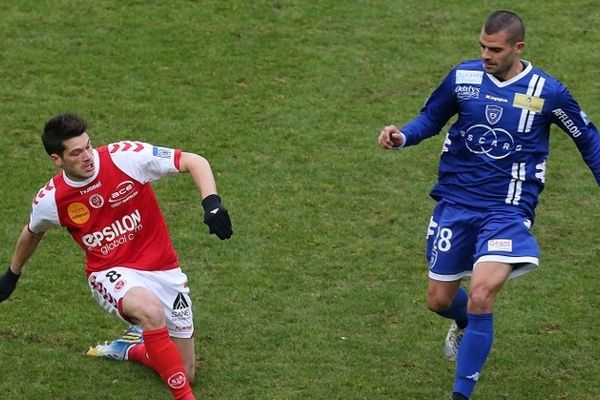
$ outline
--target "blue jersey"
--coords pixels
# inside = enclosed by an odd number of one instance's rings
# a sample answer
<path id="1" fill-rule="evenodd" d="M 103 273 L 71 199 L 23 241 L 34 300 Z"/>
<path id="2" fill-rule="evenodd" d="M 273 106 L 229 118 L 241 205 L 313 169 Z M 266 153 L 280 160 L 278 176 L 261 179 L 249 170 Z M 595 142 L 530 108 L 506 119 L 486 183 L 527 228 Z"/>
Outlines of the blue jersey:
<path id="1" fill-rule="evenodd" d="M 524 70 L 512 79 L 502 82 L 484 71 L 481 60 L 470 60 L 457 65 L 431 95 L 417 117 L 400 129 L 406 137 L 405 146 L 415 145 L 423 140 L 439 133 L 450 118 L 457 114 L 458 118 L 448 131 L 440 159 L 438 180 L 430 194 L 436 200 L 445 199 L 467 206 L 488 209 L 510 209 L 523 211 L 533 219 L 538 197 L 544 186 L 546 158 L 549 152 L 549 138 L 550 126 L 553 122 L 570 136 L 600 185 L 600 139 L 598 130 L 589 120 L 563 84 L 554 78 L 524 61 Z"/>

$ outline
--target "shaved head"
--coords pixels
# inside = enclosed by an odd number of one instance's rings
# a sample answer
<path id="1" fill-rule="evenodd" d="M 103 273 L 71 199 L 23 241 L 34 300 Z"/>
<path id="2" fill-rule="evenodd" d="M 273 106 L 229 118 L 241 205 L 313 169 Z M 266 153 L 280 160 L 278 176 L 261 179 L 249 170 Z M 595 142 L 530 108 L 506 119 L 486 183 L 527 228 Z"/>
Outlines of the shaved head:
<path id="1" fill-rule="evenodd" d="M 512 45 L 518 42 L 523 42 L 525 37 L 525 30 L 524 25 L 520 17 L 516 14 L 510 11 L 504 10 L 499 10 L 492 13 L 487 19 L 483 27 L 484 32 L 489 35 L 504 31 L 508 31 L 508 42 Z"/>

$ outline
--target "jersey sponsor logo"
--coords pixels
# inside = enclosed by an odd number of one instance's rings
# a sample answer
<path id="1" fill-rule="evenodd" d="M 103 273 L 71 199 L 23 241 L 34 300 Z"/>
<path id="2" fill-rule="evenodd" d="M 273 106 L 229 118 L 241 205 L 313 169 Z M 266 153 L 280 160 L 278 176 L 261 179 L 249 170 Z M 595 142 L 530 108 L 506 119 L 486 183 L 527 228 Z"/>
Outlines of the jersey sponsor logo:
<path id="1" fill-rule="evenodd" d="M 552 110 L 552 112 L 562 124 L 564 129 L 570 133 L 573 138 L 579 137 L 582 133 L 577 126 L 574 121 L 570 118 L 566 112 L 559 108 Z"/>
<path id="2" fill-rule="evenodd" d="M 190 311 L 190 306 L 183 293 L 178 293 L 173 303 L 171 317 L 174 320 L 183 320 L 189 318 L 191 314 Z"/>
<path id="3" fill-rule="evenodd" d="M 109 202 L 113 208 L 118 206 L 130 200 L 139 194 L 135 188 L 135 184 L 130 180 L 120 182 L 117 186 L 114 192 L 110 195 Z"/>
<path id="4" fill-rule="evenodd" d="M 125 215 L 121 218 L 114 221 L 109 225 L 95 232 L 84 235 L 81 240 L 84 246 L 90 251 L 99 246 L 102 254 L 106 255 L 119 246 L 132 240 L 135 238 L 135 232 L 142 231 L 141 216 L 139 210 L 136 210 L 130 214 Z"/>
<path id="5" fill-rule="evenodd" d="M 481 84 L 483 79 L 483 71 L 463 70 L 456 70 L 456 84 Z"/>
<path id="6" fill-rule="evenodd" d="M 189 304 L 186 300 L 182 293 L 178 293 L 178 294 L 173 304 L 173 309 L 178 310 L 185 309 L 189 308 Z"/>
<path id="7" fill-rule="evenodd" d="M 152 153 L 154 157 L 170 159 L 172 156 L 173 150 L 171 149 L 153 146 L 152 151 Z"/>
<path id="8" fill-rule="evenodd" d="M 487 120 L 490 125 L 493 125 L 497 123 L 501 119 L 503 112 L 503 108 L 499 106 L 495 105 L 486 105 L 485 111 L 485 115 Z"/>
<path id="9" fill-rule="evenodd" d="M 543 107 L 545 99 L 535 96 L 522 94 L 520 93 L 516 93 L 513 102 L 513 106 L 519 108 L 526 110 L 531 111 L 538 113 L 542 112 Z"/>
<path id="10" fill-rule="evenodd" d="M 487 100 L 496 101 L 494 102 L 508 103 L 508 99 L 494 96 L 488 94 L 488 95 L 485 96 L 485 99 Z"/>
<path id="11" fill-rule="evenodd" d="M 192 330 L 192 325 L 190 324 L 183 326 L 176 326 L 175 329 L 176 332 L 188 332 Z"/>
<path id="12" fill-rule="evenodd" d="M 473 98 L 478 99 L 480 94 L 480 88 L 469 85 L 460 85 L 455 87 L 455 92 L 457 96 L 458 99 L 466 99 Z"/>
<path id="13" fill-rule="evenodd" d="M 516 94 L 513 103 L 514 107 L 522 109 L 517 130 L 518 133 L 527 133 L 531 132 L 535 115 L 543 110 L 544 100 L 540 97 L 545 85 L 546 79 L 537 74 L 533 74 L 528 84 L 526 94 Z"/>
<path id="14" fill-rule="evenodd" d="M 512 252 L 512 240 L 510 239 L 491 239 L 493 240 L 488 240 L 488 251 L 497 251 Z"/>
<path id="15" fill-rule="evenodd" d="M 80 202 L 76 202 L 69 204 L 67 208 L 67 212 L 69 217 L 75 224 L 82 225 L 88 222 L 91 216 L 90 211 L 86 205 Z"/>
<path id="16" fill-rule="evenodd" d="M 95 194 L 89 197 L 89 204 L 94 208 L 100 208 L 103 206 L 104 202 L 104 198 L 99 194 Z"/>
<path id="17" fill-rule="evenodd" d="M 513 136 L 507 131 L 501 128 L 495 128 L 482 124 L 478 124 L 469 128 L 465 131 L 461 131 L 461 135 L 464 137 L 466 146 L 473 154 L 484 154 L 490 158 L 497 160 L 502 159 L 510 155 L 514 151 L 519 151 L 522 149 L 521 145 L 516 145 Z"/>
<path id="18" fill-rule="evenodd" d="M 97 182 L 97 183 L 86 188 L 82 190 L 80 190 L 80 194 L 83 195 L 100 188 L 102 186 L 101 182 Z"/>

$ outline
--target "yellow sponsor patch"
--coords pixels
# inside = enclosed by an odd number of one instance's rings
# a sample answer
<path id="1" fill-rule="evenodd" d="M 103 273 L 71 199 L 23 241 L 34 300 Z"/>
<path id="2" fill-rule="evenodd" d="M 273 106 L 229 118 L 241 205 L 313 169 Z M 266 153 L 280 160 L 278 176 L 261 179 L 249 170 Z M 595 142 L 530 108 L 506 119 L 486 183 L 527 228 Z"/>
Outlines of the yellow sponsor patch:
<path id="1" fill-rule="evenodd" d="M 515 107 L 524 109 L 529 110 L 535 112 L 542 112 L 543 107 L 544 103 L 544 99 L 539 97 L 527 95 L 516 93 L 514 98 L 513 105 Z"/>
<path id="2" fill-rule="evenodd" d="M 75 202 L 70 204 L 69 205 L 67 211 L 70 218 L 74 223 L 82 225 L 86 223 L 90 218 L 90 212 L 87 206 L 80 202 Z"/>

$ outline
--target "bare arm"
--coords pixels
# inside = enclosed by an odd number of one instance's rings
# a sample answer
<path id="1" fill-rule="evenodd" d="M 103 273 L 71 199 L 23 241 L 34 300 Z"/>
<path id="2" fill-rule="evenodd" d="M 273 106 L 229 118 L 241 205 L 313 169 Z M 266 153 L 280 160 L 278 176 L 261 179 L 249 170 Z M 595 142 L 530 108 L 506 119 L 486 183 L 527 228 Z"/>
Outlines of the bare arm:
<path id="1" fill-rule="evenodd" d="M 182 152 L 180 163 L 180 172 L 188 172 L 191 174 L 193 179 L 201 194 L 202 199 L 203 199 L 212 194 L 217 194 L 216 184 L 212 172 L 210 165 L 206 159 L 199 155 L 192 153 Z"/>
<path id="2" fill-rule="evenodd" d="M 44 234 L 45 233 L 32 233 L 26 225 L 22 230 L 17 242 L 15 250 L 10 264 L 7 270 L 0 278 L 0 302 L 8 299 L 16 287 L 18 281 L 23 268 L 27 261 L 35 251 Z"/>
<path id="3" fill-rule="evenodd" d="M 217 235 L 222 240 L 231 238 L 233 232 L 230 218 L 227 210 L 222 206 L 220 197 L 217 193 L 216 185 L 211 168 L 207 160 L 201 156 L 193 153 L 182 152 L 180 163 L 180 172 L 188 172 L 192 175 L 193 179 L 201 194 L 204 213 L 204 222 L 209 226 L 209 233 Z"/>
<path id="4" fill-rule="evenodd" d="M 44 234 L 44 232 L 38 233 L 34 233 L 29 230 L 27 224 L 22 230 L 17 241 L 16 247 L 10 264 L 10 269 L 16 274 L 20 274 L 26 262 L 34 253 Z"/>

